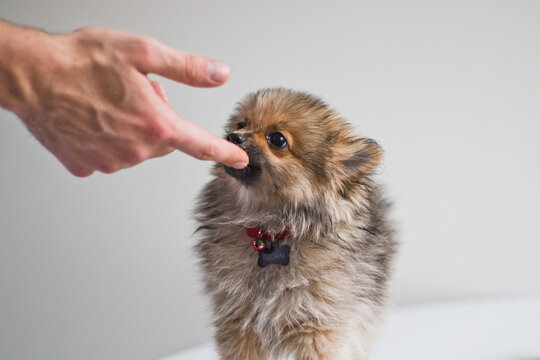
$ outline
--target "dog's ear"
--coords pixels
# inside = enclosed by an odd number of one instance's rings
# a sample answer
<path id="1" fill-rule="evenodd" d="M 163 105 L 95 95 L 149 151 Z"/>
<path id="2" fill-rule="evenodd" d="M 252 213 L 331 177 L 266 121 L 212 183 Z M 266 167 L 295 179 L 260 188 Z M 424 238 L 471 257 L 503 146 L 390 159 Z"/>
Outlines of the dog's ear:
<path id="1" fill-rule="evenodd" d="M 358 139 L 353 139 L 344 144 L 340 144 L 337 146 L 336 153 L 335 164 L 338 177 L 345 178 L 369 176 L 378 166 L 382 158 L 382 150 L 378 144 L 373 140 L 365 138 L 360 138 Z"/>

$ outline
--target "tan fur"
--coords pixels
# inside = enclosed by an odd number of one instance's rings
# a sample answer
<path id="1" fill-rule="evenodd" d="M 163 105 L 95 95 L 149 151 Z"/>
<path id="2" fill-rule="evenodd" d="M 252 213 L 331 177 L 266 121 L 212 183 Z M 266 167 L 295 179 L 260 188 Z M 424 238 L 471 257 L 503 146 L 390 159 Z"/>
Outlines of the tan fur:
<path id="1" fill-rule="evenodd" d="M 263 171 L 255 182 L 247 183 L 225 173 L 223 166 L 217 164 L 213 170 L 214 179 L 205 188 L 200 197 L 197 216 L 201 238 L 197 248 L 205 274 L 206 288 L 213 299 L 217 346 L 222 359 L 266 360 L 285 358 L 308 360 L 340 360 L 365 359 L 385 303 L 387 283 L 395 246 L 392 237 L 393 230 L 386 220 L 386 204 L 378 188 L 369 177 L 381 160 L 382 151 L 374 141 L 353 135 L 349 124 L 319 99 L 308 94 L 284 89 L 266 89 L 250 95 L 238 106 L 227 127 L 227 133 L 240 133 L 247 139 L 243 145 L 252 159 L 259 159 Z M 251 239 L 245 234 L 245 227 L 257 226 L 276 233 L 288 228 L 291 234 L 280 243 L 291 245 L 290 264 L 286 266 L 272 264 L 260 269 L 257 264 L 258 255 L 251 247 Z M 268 145 L 266 134 L 279 130 L 287 138 L 288 146 L 280 150 Z M 236 130 L 239 122 L 246 122 L 246 128 Z"/>

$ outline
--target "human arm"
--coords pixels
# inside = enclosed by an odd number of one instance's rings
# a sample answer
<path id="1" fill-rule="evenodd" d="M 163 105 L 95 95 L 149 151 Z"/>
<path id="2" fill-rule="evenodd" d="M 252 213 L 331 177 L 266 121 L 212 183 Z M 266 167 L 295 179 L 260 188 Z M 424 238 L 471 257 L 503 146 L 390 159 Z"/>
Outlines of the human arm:
<path id="1" fill-rule="evenodd" d="M 33 135 L 75 176 L 88 176 L 96 170 L 109 173 L 132 166 L 150 158 L 167 154 L 176 149 L 202 160 L 213 160 L 239 168 L 248 164 L 247 155 L 238 147 L 210 133 L 176 114 L 164 99 L 164 92 L 159 84 L 150 82 L 146 74 L 153 73 L 189 85 L 199 87 L 217 87 L 228 79 L 229 71 L 225 64 L 172 49 L 153 39 L 115 30 L 93 27 L 83 28 L 70 33 L 55 35 L 14 25 L 0 20 L 0 105 L 16 114 L 22 120 Z"/>

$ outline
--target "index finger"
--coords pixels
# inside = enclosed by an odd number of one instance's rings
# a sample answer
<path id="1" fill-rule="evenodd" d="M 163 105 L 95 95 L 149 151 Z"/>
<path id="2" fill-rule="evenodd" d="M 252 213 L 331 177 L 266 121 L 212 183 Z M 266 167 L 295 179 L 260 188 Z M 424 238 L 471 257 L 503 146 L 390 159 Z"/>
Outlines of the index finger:
<path id="1" fill-rule="evenodd" d="M 175 113 L 169 108 L 169 116 L 174 118 L 170 121 L 173 125 L 173 133 L 169 140 L 169 145 L 198 159 L 203 160 L 212 160 L 237 169 L 245 168 L 249 162 L 249 158 L 245 151 L 236 145 L 212 134 L 199 126 L 183 119 Z"/>

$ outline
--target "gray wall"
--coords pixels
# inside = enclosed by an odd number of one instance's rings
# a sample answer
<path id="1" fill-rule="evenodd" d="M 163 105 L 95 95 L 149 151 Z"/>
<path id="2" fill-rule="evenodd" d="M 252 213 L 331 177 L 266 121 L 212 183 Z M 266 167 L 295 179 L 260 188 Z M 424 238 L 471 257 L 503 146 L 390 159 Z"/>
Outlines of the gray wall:
<path id="1" fill-rule="evenodd" d="M 360 132 L 379 140 L 386 150 L 386 159 L 379 176 L 396 202 L 394 217 L 400 225 L 401 254 L 396 269 L 395 301 L 402 304 L 446 299 L 520 293 L 540 292 L 540 238 L 538 227 L 540 191 L 540 1 L 416 3 L 404 2 L 257 1 L 56 1 L 1 0 L 0 17 L 60 33 L 85 25 L 109 26 L 152 36 L 174 47 L 228 61 L 233 71 L 227 86 L 206 91 L 163 81 L 173 107 L 182 115 L 218 134 L 234 103 L 249 91 L 268 86 L 286 86 L 318 93 L 355 124 Z M 83 179 L 73 177 L 32 138 L 14 115 L 0 110 L 0 359 L 152 359 L 211 339 L 208 304 L 199 287 L 199 273 L 191 252 L 193 224 L 189 214 L 195 196 L 208 177 L 209 163 L 198 162 L 178 152 L 113 175 L 96 175 Z"/>

